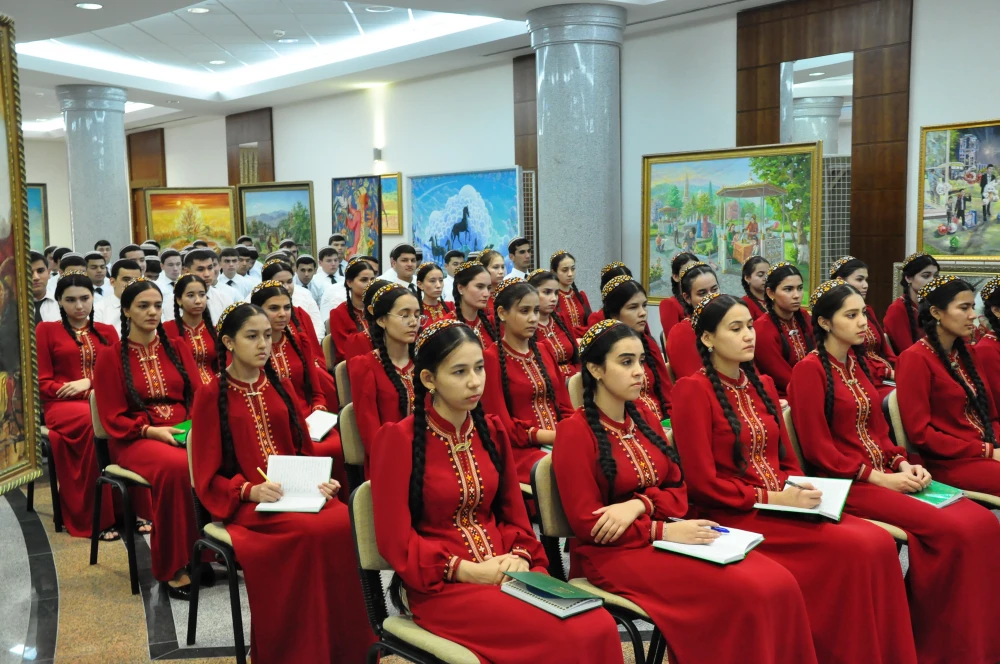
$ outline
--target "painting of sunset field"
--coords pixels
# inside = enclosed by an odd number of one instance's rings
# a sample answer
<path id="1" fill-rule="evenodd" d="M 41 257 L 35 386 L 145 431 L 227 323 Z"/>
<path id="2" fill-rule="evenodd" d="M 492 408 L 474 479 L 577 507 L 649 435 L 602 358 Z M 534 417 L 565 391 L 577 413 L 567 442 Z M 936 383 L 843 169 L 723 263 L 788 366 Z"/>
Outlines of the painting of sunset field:
<path id="1" fill-rule="evenodd" d="M 205 240 L 213 250 L 234 246 L 237 232 L 234 214 L 234 192 L 231 187 L 206 189 L 146 189 L 147 236 L 158 241 L 162 250 L 169 248 L 179 250 L 199 239 Z"/>

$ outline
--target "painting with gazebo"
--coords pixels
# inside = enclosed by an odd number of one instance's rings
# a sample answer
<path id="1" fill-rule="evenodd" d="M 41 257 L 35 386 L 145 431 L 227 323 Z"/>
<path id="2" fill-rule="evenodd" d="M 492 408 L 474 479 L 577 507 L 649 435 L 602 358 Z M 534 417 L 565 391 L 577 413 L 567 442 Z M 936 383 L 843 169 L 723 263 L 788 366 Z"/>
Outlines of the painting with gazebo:
<path id="1" fill-rule="evenodd" d="M 789 261 L 800 267 L 808 294 L 813 284 L 811 267 L 819 263 L 821 192 L 821 143 L 815 143 L 643 156 L 643 217 L 642 276 L 651 303 L 671 296 L 670 261 L 678 252 L 692 252 L 716 270 L 722 291 L 742 296 L 741 269 L 744 261 L 759 254 L 771 262 Z"/>

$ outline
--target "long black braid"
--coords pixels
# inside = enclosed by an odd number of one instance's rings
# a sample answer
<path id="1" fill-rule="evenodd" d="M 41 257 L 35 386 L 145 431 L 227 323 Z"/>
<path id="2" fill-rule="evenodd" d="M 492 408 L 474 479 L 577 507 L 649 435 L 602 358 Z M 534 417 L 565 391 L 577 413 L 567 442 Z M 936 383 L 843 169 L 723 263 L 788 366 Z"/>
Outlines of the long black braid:
<path id="1" fill-rule="evenodd" d="M 301 424 L 300 418 L 290 395 L 284 388 L 281 380 L 273 366 L 269 362 L 263 367 L 269 381 L 281 398 L 286 407 L 293 431 L 293 444 L 296 455 L 301 455 L 303 443 L 307 437 L 307 433 L 303 428 Z"/>
<path id="2" fill-rule="evenodd" d="M 147 405 L 135 387 L 129 360 L 129 347 L 128 334 L 132 324 L 125 314 L 125 307 L 123 303 L 121 315 L 121 356 L 125 378 L 127 394 L 132 406 L 140 410 L 145 410 Z M 190 411 L 193 395 L 192 384 L 184 366 L 169 339 L 162 323 L 158 323 L 157 330 L 157 335 L 168 358 L 181 376 L 183 383 L 183 399 L 186 413 Z"/>
<path id="3" fill-rule="evenodd" d="M 660 407 L 660 412 L 661 416 L 665 417 L 667 413 L 667 402 L 663 392 L 660 374 L 658 370 L 658 366 L 654 358 L 648 339 L 646 335 L 637 333 L 642 343 L 644 351 L 644 363 L 650 370 L 653 376 L 652 385 L 652 389 Z M 659 353 L 659 347 L 654 351 Z"/>
<path id="4" fill-rule="evenodd" d="M 904 306 L 909 324 L 912 343 L 917 341 L 921 323 L 919 312 L 913 298 L 917 295 L 913 286 L 907 279 L 912 279 L 930 266 L 934 266 L 941 270 L 938 261 L 928 254 L 909 256 L 904 263 L 899 284 L 903 291 Z"/>
<path id="5" fill-rule="evenodd" d="M 745 261 L 742 268 L 742 276 L 741 283 L 746 294 L 752 301 L 757 302 L 759 300 L 752 290 L 748 280 L 753 274 L 754 270 L 759 263 L 770 263 L 766 259 L 760 256 L 753 256 Z"/>
<path id="6" fill-rule="evenodd" d="M 481 272 L 488 272 L 485 266 L 475 263 L 473 264 L 465 264 L 457 270 L 453 280 L 453 297 L 455 304 L 455 312 L 456 320 L 472 327 L 471 321 L 465 320 L 462 310 L 462 296 L 459 290 L 459 285 L 466 286 Z M 482 326 L 494 343 L 498 343 L 500 339 L 498 331 L 494 327 L 483 310 L 478 310 L 477 316 Z"/>
<path id="7" fill-rule="evenodd" d="M 283 334 L 288 341 L 303 366 L 303 383 L 304 395 L 306 403 L 311 403 L 313 397 L 314 391 L 310 376 L 310 366 L 307 362 L 304 354 L 289 327 L 286 326 Z"/>
<path id="8" fill-rule="evenodd" d="M 724 387 L 712 362 L 710 353 L 699 337 L 696 344 L 702 360 L 705 373 L 712 385 L 715 395 L 732 430 L 734 436 L 734 440 L 732 456 L 736 467 L 740 474 L 744 474 L 748 466 L 744 453 L 741 437 L 741 423 L 734 411 L 725 391 Z M 759 390 L 759 394 L 764 394 L 764 390 Z"/>
<path id="9" fill-rule="evenodd" d="M 566 324 L 561 317 L 555 313 L 549 316 L 559 328 L 566 336 L 569 340 L 572 350 L 571 356 L 569 360 L 571 364 L 580 364 L 578 346 L 575 338 L 575 334 L 570 332 Z"/>
<path id="10" fill-rule="evenodd" d="M 94 291 L 92 283 L 89 278 L 84 275 L 71 273 L 60 278 L 55 291 L 55 298 L 58 303 L 64 292 L 70 287 L 79 287 L 88 289 L 93 300 Z M 66 312 L 60 303 L 59 307 L 62 325 L 77 346 L 83 346 L 70 322 Z M 108 346 L 109 342 L 96 328 L 94 324 L 94 307 L 92 302 L 87 329 L 103 346 Z"/>
<path id="11" fill-rule="evenodd" d="M 219 373 L 219 381 L 218 406 L 221 436 L 222 462 L 220 473 L 223 477 L 232 478 L 238 471 L 238 464 L 236 456 L 234 442 L 230 426 L 228 396 L 228 373 L 225 367 L 227 349 L 221 341 L 216 341 L 216 363 L 221 369 Z"/>
<path id="12" fill-rule="evenodd" d="M 347 313 L 354 324 L 357 332 L 365 331 L 363 325 L 356 312 L 353 301 L 353 294 L 351 290 L 351 283 L 361 275 L 364 271 L 371 271 L 374 276 L 374 271 L 371 266 L 365 261 L 360 259 L 356 260 L 352 259 L 344 274 L 348 297 L 346 304 Z"/>
<path id="13" fill-rule="evenodd" d="M 983 426 L 983 441 L 995 445 L 995 438 L 991 420 L 989 416 L 989 407 L 986 390 L 963 339 L 957 337 L 954 343 L 954 348 L 972 381 L 975 388 L 975 393 L 960 375 L 945 351 L 940 341 L 937 329 L 937 322 L 932 318 L 928 321 L 924 321 L 923 329 L 928 342 L 952 379 L 961 386 L 966 395 L 968 403 L 972 405 Z"/>
<path id="14" fill-rule="evenodd" d="M 583 310 L 583 321 L 585 322 L 591 316 L 592 312 L 587 302 L 583 297 L 574 279 L 570 286 L 577 300 L 580 304 Z M 574 256 L 568 252 L 560 252 L 553 255 L 550 260 L 550 269 L 553 275 L 557 275 L 559 266 L 564 259 L 570 259 L 574 261 L 574 265 L 576 260 Z"/>
<path id="15" fill-rule="evenodd" d="M 200 283 L 206 290 L 206 297 L 208 288 L 204 280 L 200 276 L 188 274 L 183 276 L 175 282 L 173 303 L 174 313 L 174 321 L 179 334 L 183 337 L 184 331 L 183 313 L 180 304 L 184 291 L 190 283 L 195 282 Z M 206 306 L 202 314 L 202 319 L 211 338 L 214 343 L 218 342 L 215 327 L 208 306 Z M 217 361 L 212 363 L 215 371 L 219 371 L 224 365 L 218 364 Z"/>
<path id="16" fill-rule="evenodd" d="M 698 257 L 694 254 L 689 252 L 682 252 L 673 257 L 671 261 L 671 271 L 673 277 L 679 277 L 680 270 L 689 263 L 699 261 Z M 690 306 L 686 304 L 681 294 L 681 286 L 679 280 L 671 278 L 671 286 L 673 297 L 677 300 L 681 307 L 682 311 L 690 314 Z"/>
<path id="17" fill-rule="evenodd" d="M 385 373 L 393 385 L 397 393 L 399 414 L 404 418 L 410 411 L 409 396 L 403 381 L 389 355 L 385 341 L 385 330 L 377 323 L 378 319 L 388 314 L 398 298 L 411 294 L 405 287 L 399 286 L 381 296 L 373 306 L 373 312 L 366 311 L 372 343 L 377 356 Z M 407 344 L 408 354 L 411 361 L 414 357 L 414 344 Z"/>
<path id="18" fill-rule="evenodd" d="M 121 338 L 120 351 L 125 381 L 126 393 L 129 401 L 133 407 L 141 410 L 145 410 L 145 403 L 135 387 L 129 359 L 129 341 L 128 337 L 131 325 L 131 321 L 126 315 L 124 307 L 123 306 L 120 315 L 120 334 Z"/>
<path id="19" fill-rule="evenodd" d="M 765 285 L 765 300 L 767 307 L 767 313 L 777 331 L 782 347 L 782 355 L 786 362 L 790 362 L 791 349 L 788 340 L 782 330 L 782 322 L 777 314 L 773 299 L 767 293 L 768 289 L 776 292 L 781 283 L 787 278 L 793 276 L 801 276 L 800 270 L 791 265 L 780 265 L 770 269 Z M 806 325 L 806 319 L 800 307 L 794 313 L 794 317 L 801 333 L 808 352 L 814 349 L 814 340 Z"/>

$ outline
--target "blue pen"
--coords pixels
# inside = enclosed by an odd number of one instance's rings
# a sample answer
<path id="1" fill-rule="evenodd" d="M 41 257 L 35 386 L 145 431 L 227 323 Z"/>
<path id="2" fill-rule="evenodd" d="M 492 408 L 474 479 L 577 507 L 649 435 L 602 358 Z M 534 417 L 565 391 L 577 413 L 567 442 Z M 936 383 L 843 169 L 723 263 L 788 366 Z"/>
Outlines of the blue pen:
<path id="1" fill-rule="evenodd" d="M 728 529 L 718 526 L 711 526 L 710 529 L 717 532 L 724 534 L 728 534 L 730 532 Z M 674 522 L 680 522 L 685 520 L 683 519 L 673 517 L 671 517 L 668 519 Z"/>

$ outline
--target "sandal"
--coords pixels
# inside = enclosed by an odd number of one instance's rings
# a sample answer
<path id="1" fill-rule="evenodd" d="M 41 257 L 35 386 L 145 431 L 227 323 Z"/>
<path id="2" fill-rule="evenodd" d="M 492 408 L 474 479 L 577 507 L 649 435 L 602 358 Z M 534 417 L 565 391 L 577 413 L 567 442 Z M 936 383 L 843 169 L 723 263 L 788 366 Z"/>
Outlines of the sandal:
<path id="1" fill-rule="evenodd" d="M 135 529 L 136 533 L 141 535 L 148 534 L 152 533 L 153 525 L 151 521 L 142 519 L 136 519 Z"/>
<path id="2" fill-rule="evenodd" d="M 118 541 L 122 538 L 120 534 L 115 527 L 111 527 L 101 531 L 98 536 L 99 541 L 104 542 L 113 542 Z"/>

